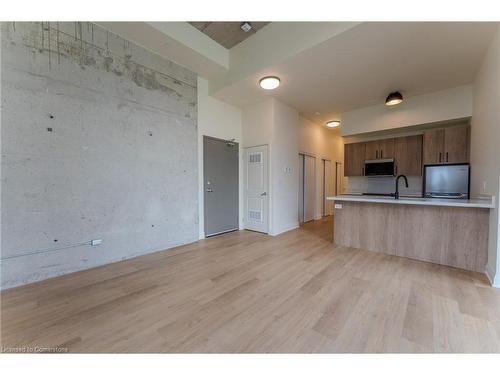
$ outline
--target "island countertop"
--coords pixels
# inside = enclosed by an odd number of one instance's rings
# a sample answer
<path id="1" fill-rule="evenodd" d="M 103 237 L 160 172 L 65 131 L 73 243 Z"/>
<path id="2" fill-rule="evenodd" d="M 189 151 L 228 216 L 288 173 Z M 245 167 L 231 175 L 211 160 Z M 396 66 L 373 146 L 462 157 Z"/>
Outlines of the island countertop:
<path id="1" fill-rule="evenodd" d="M 336 196 L 326 197 L 327 200 L 352 202 L 375 203 L 409 205 L 443 206 L 450 207 L 482 208 L 490 209 L 495 207 L 495 201 L 494 197 L 488 198 L 478 198 L 466 200 L 462 199 L 444 199 L 432 198 L 410 197 L 400 197 L 398 200 L 388 196 L 380 196 L 348 194 L 342 194 Z"/>

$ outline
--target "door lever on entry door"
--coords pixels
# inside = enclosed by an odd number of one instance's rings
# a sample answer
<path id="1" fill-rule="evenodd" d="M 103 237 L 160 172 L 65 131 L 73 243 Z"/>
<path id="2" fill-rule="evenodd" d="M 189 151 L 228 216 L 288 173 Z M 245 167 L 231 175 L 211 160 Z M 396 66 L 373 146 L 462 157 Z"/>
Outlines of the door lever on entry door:
<path id="1" fill-rule="evenodd" d="M 210 188 L 206 188 L 206 192 L 213 192 L 212 188 L 208 187 Z"/>
<path id="2" fill-rule="evenodd" d="M 259 195 L 261 196 L 266 196 L 267 194 L 267 192 L 264 192 Z"/>

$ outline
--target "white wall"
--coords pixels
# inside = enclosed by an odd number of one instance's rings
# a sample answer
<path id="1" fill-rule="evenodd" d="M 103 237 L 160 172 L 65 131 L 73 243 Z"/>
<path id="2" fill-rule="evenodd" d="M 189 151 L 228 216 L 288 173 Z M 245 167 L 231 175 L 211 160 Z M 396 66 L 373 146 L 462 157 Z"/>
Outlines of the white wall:
<path id="1" fill-rule="evenodd" d="M 342 113 L 342 122 L 341 135 L 347 136 L 364 133 L 405 127 L 470 117 L 472 115 L 473 89 L 471 84 L 462 86 L 433 93 L 406 98 L 401 104 L 391 107 L 384 104 L 380 104 L 351 111 Z"/>
<path id="2" fill-rule="evenodd" d="M 198 76 L 197 85 L 198 83 L 198 160 L 199 170 L 198 189 L 199 211 L 199 238 L 205 238 L 204 227 L 204 186 L 203 163 L 203 136 L 209 136 L 222 139 L 233 139 L 239 143 L 240 155 L 239 178 L 239 227 L 243 229 L 243 173 L 242 115 L 241 109 L 220 101 L 210 96 L 209 93 L 208 81 Z"/>
<path id="3" fill-rule="evenodd" d="M 326 159 L 331 160 L 333 173 L 335 173 L 335 161 L 343 162 L 343 140 L 339 133 L 339 129 L 330 129 L 312 122 L 300 116 L 299 121 L 299 152 L 305 153 L 316 157 L 316 197 L 315 218 L 318 219 L 321 217 L 323 204 L 322 199 L 323 190 L 322 181 L 322 166 L 321 159 Z M 342 178 L 343 173 L 339 173 L 339 178 Z M 332 174 L 333 178 L 336 175 Z"/>
<path id="4" fill-rule="evenodd" d="M 196 74 L 90 23 L 49 23 L 1 23 L 2 166 L 1 286 L 6 288 L 101 265 L 195 241 L 198 237 L 197 90 Z M 90 246 L 89 240 L 103 239 L 102 246 Z"/>
<path id="5" fill-rule="evenodd" d="M 272 98 L 265 100 L 244 108 L 242 116 L 243 134 L 243 142 L 245 147 L 269 144 L 269 178 L 270 189 L 269 200 L 269 234 L 275 235 L 294 228 L 298 226 L 298 157 L 298 111 Z M 286 172 L 284 168 L 291 168 L 290 172 Z"/>
<path id="6" fill-rule="evenodd" d="M 298 227 L 298 126 L 298 112 L 294 109 L 284 104 L 277 100 L 273 100 L 273 110 L 274 128 L 272 142 L 271 176 L 272 186 L 272 196 L 271 201 L 273 213 L 271 227 L 271 234 L 275 235 Z"/>
<path id="7" fill-rule="evenodd" d="M 273 100 L 269 98 L 263 101 L 258 102 L 244 108 L 242 112 L 242 130 L 244 147 L 250 147 L 272 143 L 273 130 L 274 126 L 273 119 Z"/>
<path id="8" fill-rule="evenodd" d="M 491 281 L 495 286 L 500 287 L 500 227 L 498 203 L 500 179 L 500 61 L 500 28 L 499 28 L 479 71 L 474 84 L 474 101 L 471 131 L 471 191 L 473 195 L 478 194 L 494 195 L 497 199 L 496 209 L 491 210 L 490 218 L 488 260 L 486 270 Z"/>

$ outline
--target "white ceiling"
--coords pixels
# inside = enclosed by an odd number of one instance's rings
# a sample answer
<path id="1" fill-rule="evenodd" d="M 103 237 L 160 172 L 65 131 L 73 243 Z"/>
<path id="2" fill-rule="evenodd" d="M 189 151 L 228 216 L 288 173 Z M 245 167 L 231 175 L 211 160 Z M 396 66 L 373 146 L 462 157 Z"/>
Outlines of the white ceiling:
<path id="1" fill-rule="evenodd" d="M 297 109 L 306 117 L 318 123 L 339 117 L 342 112 L 383 102 L 390 91 L 399 90 L 407 97 L 436 91 L 472 82 L 498 25 L 494 23 L 387 23 L 363 23 L 325 41 L 290 57 L 278 64 L 265 68 L 223 88 L 214 93 L 216 97 L 238 106 L 243 106 L 270 95 Z M 282 80 L 282 86 L 271 92 L 265 92 L 258 87 L 258 79 L 267 74 L 278 75 Z"/>

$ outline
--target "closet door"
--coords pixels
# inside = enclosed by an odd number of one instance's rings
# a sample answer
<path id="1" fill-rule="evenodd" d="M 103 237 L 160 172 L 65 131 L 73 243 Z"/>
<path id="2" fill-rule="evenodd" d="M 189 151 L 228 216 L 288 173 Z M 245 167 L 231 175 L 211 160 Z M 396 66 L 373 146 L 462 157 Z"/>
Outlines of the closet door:
<path id="1" fill-rule="evenodd" d="M 316 173 L 315 168 L 316 160 L 314 156 L 304 155 L 304 222 L 307 222 L 313 220 L 315 215 L 316 195 Z"/>
<path id="2" fill-rule="evenodd" d="M 303 154 L 299 154 L 299 187 L 298 208 L 298 215 L 299 223 L 303 223 L 304 221 L 304 156 Z"/>
<path id="3" fill-rule="evenodd" d="M 328 216 L 333 214 L 333 201 L 325 199 L 328 197 L 334 195 L 334 179 L 332 171 L 332 162 L 329 160 L 323 160 L 323 171 L 324 175 L 323 182 L 323 216 Z"/>

